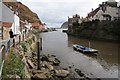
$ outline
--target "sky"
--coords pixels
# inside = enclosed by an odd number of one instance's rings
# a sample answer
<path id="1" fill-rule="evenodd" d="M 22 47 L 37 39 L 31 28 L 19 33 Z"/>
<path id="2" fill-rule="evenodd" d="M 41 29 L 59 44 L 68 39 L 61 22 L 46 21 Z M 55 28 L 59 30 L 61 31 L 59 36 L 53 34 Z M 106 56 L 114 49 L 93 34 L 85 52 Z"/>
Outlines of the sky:
<path id="1" fill-rule="evenodd" d="M 95 9 L 99 6 L 98 5 L 102 3 L 103 2 L 108 1 L 106 0 L 18 0 L 20 1 L 27 6 L 34 12 L 37 13 L 37 14 L 42 22 L 47 24 L 47 27 L 61 27 L 62 24 L 67 21 L 69 15 L 70 16 L 71 16 L 75 14 L 79 14 L 82 17 L 86 17 L 89 12 L 92 11 L 92 8 Z M 120 0 L 116 0 L 117 2 Z"/>

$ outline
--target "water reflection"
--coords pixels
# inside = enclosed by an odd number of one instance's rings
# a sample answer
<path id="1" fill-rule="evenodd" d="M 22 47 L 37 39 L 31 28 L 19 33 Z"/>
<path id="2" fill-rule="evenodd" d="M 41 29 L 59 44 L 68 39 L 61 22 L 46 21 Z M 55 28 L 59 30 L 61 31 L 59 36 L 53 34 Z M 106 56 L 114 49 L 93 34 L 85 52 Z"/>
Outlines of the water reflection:
<path id="1" fill-rule="evenodd" d="M 90 40 L 77 38 L 70 36 L 68 38 L 68 46 L 70 47 L 74 44 L 79 44 L 84 46 L 88 46 L 88 42 L 90 41 L 91 43 L 91 47 L 95 49 L 99 50 L 99 52 L 97 58 L 99 62 L 102 60 L 106 61 L 109 65 L 115 65 L 113 64 L 117 65 L 118 63 L 118 44 L 116 43 L 107 42 L 99 41 Z M 91 57 L 93 57 L 95 56 L 88 54 L 84 54 Z"/>
<path id="2" fill-rule="evenodd" d="M 60 29 L 59 31 L 44 33 L 41 34 L 41 35 L 43 38 L 43 52 L 47 54 L 56 54 L 54 55 L 58 56 L 62 63 L 62 66 L 67 66 L 75 64 L 75 68 L 78 68 L 82 70 L 90 75 L 91 75 L 92 72 L 92 78 L 93 76 L 97 77 L 110 78 L 114 78 L 118 77 L 118 44 L 116 43 L 107 42 L 99 41 L 90 40 L 91 44 L 91 47 L 96 49 L 100 51 L 99 52 L 97 56 L 92 55 L 88 54 L 84 54 L 73 50 L 72 45 L 75 44 L 79 44 L 88 47 L 88 44 L 89 40 L 85 39 L 76 38 L 71 36 L 67 36 L 67 34 L 62 32 Z"/>

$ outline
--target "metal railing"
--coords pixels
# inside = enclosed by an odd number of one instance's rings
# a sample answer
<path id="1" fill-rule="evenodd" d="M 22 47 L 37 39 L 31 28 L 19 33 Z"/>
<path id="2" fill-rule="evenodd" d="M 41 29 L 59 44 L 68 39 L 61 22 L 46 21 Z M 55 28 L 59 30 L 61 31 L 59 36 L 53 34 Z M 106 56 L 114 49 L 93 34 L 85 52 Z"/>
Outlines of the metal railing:
<path id="1" fill-rule="evenodd" d="M 0 78 L 1 80 L 3 66 L 4 65 L 5 57 L 6 53 L 9 52 L 11 47 L 15 47 L 17 43 L 18 44 L 22 42 L 20 41 L 24 41 L 28 36 L 29 38 L 30 33 L 28 33 L 24 34 L 26 33 L 18 35 L 11 39 L 4 41 L 4 42 L 0 42 L 1 43 L 2 43 L 2 46 L 0 46 Z"/>
<path id="2" fill-rule="evenodd" d="M 5 58 L 5 55 L 4 55 L 6 51 L 5 48 L 4 44 L 3 46 L 2 44 L 0 51 L 0 76 L 1 78 L 2 70 Z"/>

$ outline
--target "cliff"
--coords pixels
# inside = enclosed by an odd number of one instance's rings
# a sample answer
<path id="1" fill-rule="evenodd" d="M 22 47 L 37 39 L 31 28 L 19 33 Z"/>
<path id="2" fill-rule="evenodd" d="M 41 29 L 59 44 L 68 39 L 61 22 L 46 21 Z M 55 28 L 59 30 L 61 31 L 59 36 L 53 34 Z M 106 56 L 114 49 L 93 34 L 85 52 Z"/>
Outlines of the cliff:
<path id="1" fill-rule="evenodd" d="M 40 19 L 39 19 L 37 14 L 33 12 L 26 6 L 20 2 L 4 2 L 5 5 L 10 8 L 11 6 L 13 11 L 17 10 L 18 11 L 18 15 L 22 21 L 25 21 L 26 20 L 31 23 L 36 22 L 37 22 L 41 23 Z"/>
<path id="2" fill-rule="evenodd" d="M 64 22 L 61 27 L 62 28 L 68 28 L 68 22 Z"/>

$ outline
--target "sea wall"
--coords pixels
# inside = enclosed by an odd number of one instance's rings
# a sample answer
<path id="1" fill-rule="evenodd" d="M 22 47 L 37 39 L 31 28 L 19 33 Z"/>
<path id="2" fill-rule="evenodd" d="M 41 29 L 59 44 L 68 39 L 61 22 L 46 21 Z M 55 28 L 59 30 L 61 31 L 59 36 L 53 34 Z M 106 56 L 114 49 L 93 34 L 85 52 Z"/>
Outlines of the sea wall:
<path id="1" fill-rule="evenodd" d="M 77 24 L 74 23 L 72 27 L 72 31 L 69 30 L 69 32 L 66 32 L 70 35 L 77 36 L 78 37 L 82 37 L 90 39 L 106 40 L 118 41 L 120 38 L 119 39 L 120 33 L 120 28 L 119 30 L 120 21 L 105 21 L 93 20 L 95 21 L 84 22 L 80 24 L 75 25 Z"/>

